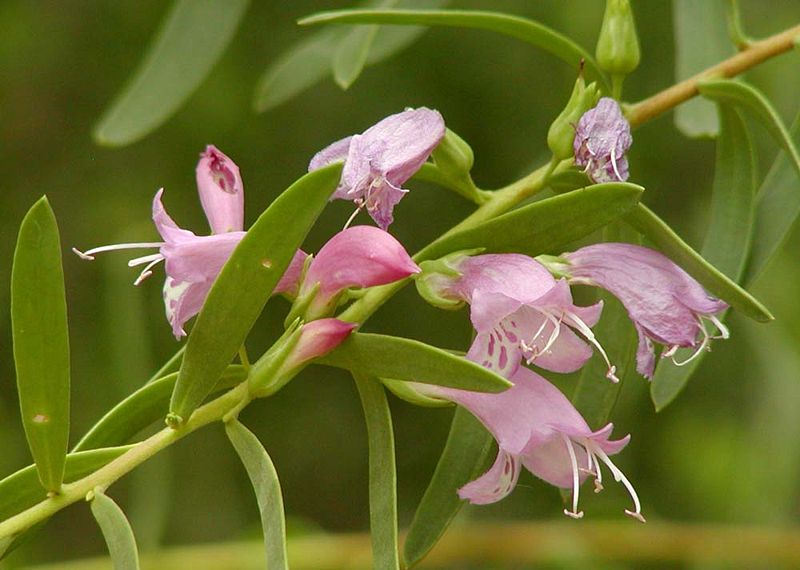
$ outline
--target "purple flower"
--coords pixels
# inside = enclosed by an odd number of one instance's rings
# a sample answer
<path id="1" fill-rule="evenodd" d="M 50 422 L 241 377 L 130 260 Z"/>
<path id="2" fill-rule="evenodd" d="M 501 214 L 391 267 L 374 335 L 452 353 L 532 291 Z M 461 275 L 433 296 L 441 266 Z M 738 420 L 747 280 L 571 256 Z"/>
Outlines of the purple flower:
<path id="1" fill-rule="evenodd" d="M 630 125 L 623 115 L 618 103 L 613 99 L 606 97 L 600 99 L 596 107 L 586 112 L 581 118 L 578 123 L 573 144 L 576 165 L 582 168 L 595 183 L 624 181 L 628 179 L 628 162 L 624 155 L 632 144 L 632 137 L 630 133 Z"/>
<path id="2" fill-rule="evenodd" d="M 439 112 L 423 107 L 404 111 L 385 118 L 359 135 L 351 136 L 333 143 L 315 155 L 309 165 L 309 172 L 334 162 L 345 160 L 340 183 L 332 198 L 351 200 L 360 208 L 365 208 L 379 227 L 386 230 L 393 220 L 393 209 L 407 191 L 401 187 L 423 164 L 445 134 L 444 122 Z"/>
<path id="3" fill-rule="evenodd" d="M 82 258 L 92 260 L 97 253 L 115 250 L 143 248 L 159 248 L 159 252 L 134 259 L 127 263 L 131 267 L 146 264 L 134 284 L 138 284 L 151 275 L 154 266 L 164 260 L 166 276 L 163 291 L 166 315 L 174 334 L 178 339 L 186 335 L 183 325 L 199 312 L 216 277 L 236 246 L 245 234 L 243 230 L 243 187 L 238 167 L 225 155 L 210 144 L 202 154 L 196 170 L 198 190 L 202 205 L 214 235 L 199 236 L 178 226 L 165 211 L 161 201 L 163 189 L 159 190 L 153 199 L 152 218 L 163 241 L 159 242 L 117 244 L 92 248 L 84 253 L 72 248 Z M 297 283 L 306 255 L 299 250 L 289 268 L 275 289 L 276 293 L 290 293 L 297 290 Z"/>
<path id="4" fill-rule="evenodd" d="M 572 510 L 564 510 L 565 515 L 580 519 L 584 514 L 578 508 L 580 484 L 588 477 L 594 477 L 595 493 L 603 489 L 601 464 L 607 467 L 616 481 L 622 482 L 633 500 L 634 509 L 624 511 L 644 523 L 639 499 L 631 483 L 609 458 L 623 449 L 630 439 L 629 435 L 614 441 L 608 439 L 614 427 L 611 423 L 594 432 L 566 397 L 545 379 L 525 367 L 519 367 L 510 378 L 515 385 L 505 391 L 497 394 L 474 392 L 432 385 L 414 384 L 415 388 L 424 394 L 455 402 L 468 410 L 479 419 L 497 440 L 499 451 L 493 466 L 482 476 L 459 489 L 459 496 L 475 504 L 487 504 L 499 501 L 512 491 L 516 484 L 522 465 L 538 477 L 559 488 L 572 489 Z"/>
<path id="5" fill-rule="evenodd" d="M 346 229 L 333 236 L 320 250 L 310 264 L 299 293 L 300 296 L 314 294 L 313 298 L 306 314 L 307 320 L 331 313 L 335 308 L 342 292 L 351 287 L 363 288 L 386 284 L 405 278 L 420 271 L 401 244 L 387 232 L 371 226 L 355 226 Z"/>
<path id="6" fill-rule="evenodd" d="M 462 258 L 453 265 L 458 276 L 438 278 L 439 295 L 462 300 L 471 304 L 471 320 L 477 335 L 467 355 L 470 359 L 507 377 L 512 376 L 520 366 L 521 359 L 551 371 L 564 373 L 578 370 L 591 356 L 592 350 L 580 337 L 596 347 L 608 363 L 608 378 L 616 382 L 615 369 L 608 361 L 606 354 L 590 329 L 600 317 L 602 302 L 586 308 L 573 305 L 570 289 L 565 280 L 557 280 L 536 260 L 520 254 L 490 254 Z"/>
<path id="7" fill-rule="evenodd" d="M 727 308 L 727 304 L 711 296 L 687 273 L 661 253 L 644 247 L 623 243 L 605 243 L 588 246 L 561 256 L 569 263 L 570 282 L 598 286 L 614 294 L 624 305 L 635 326 L 639 336 L 639 345 L 637 355 L 637 371 L 649 379 L 653 376 L 655 361 L 653 340 L 668 347 L 661 357 L 673 356 L 678 347 L 697 347 L 695 354 L 685 361 L 676 364 L 681 365 L 690 361 L 708 347 L 711 339 L 728 337 L 728 331 L 716 315 Z M 706 327 L 706 319 L 719 330 L 719 335 L 712 335 Z"/>

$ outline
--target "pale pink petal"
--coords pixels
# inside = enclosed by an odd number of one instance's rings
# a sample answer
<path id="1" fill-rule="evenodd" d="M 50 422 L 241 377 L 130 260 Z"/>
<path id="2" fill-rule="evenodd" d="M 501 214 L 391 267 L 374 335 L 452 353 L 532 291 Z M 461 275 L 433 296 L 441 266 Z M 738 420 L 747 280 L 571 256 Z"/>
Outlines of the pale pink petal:
<path id="1" fill-rule="evenodd" d="M 190 240 L 196 237 L 194 233 L 179 227 L 166 212 L 161 200 L 163 192 L 163 188 L 158 191 L 154 197 L 152 207 L 152 218 L 157 230 L 165 242 L 178 242 L 186 240 Z"/>
<path id="2" fill-rule="evenodd" d="M 243 230 L 244 202 L 244 191 L 239 169 L 233 161 L 213 145 L 208 145 L 202 154 L 196 169 L 196 178 L 200 200 L 213 233 L 218 234 Z"/>
<path id="3" fill-rule="evenodd" d="M 186 335 L 183 325 L 200 311 L 207 295 L 213 285 L 213 281 L 190 282 L 184 281 L 177 281 L 168 276 L 165 280 L 163 291 L 165 306 L 166 317 L 171 326 L 177 340 Z"/>
<path id="4" fill-rule="evenodd" d="M 244 236 L 246 232 L 230 232 L 209 236 L 195 236 L 175 242 L 167 241 L 160 249 L 161 254 L 166 258 L 165 267 L 167 275 L 179 282 L 186 281 L 195 282 L 215 279 L 235 248 Z"/>
<path id="5" fill-rule="evenodd" d="M 519 346 L 519 342 L 509 340 L 507 336 L 494 329 L 487 332 L 477 334 L 467 354 L 467 358 L 505 377 L 510 377 L 520 365 L 521 352 Z"/>
<path id="6" fill-rule="evenodd" d="M 638 335 L 637 360 L 637 364 L 636 368 L 638 373 L 647 378 L 652 379 L 655 367 L 655 357 L 654 348 L 652 342 L 643 329 L 638 324 L 634 324 Z"/>
<path id="7" fill-rule="evenodd" d="M 520 465 L 515 457 L 501 449 L 492 467 L 479 478 L 465 485 L 458 490 L 459 496 L 473 504 L 480 505 L 489 504 L 499 501 L 509 494 L 516 485 L 520 471 Z"/>
<path id="8" fill-rule="evenodd" d="M 527 256 L 519 254 L 487 254 L 464 258 L 457 268 L 462 275 L 453 286 L 453 292 L 471 304 L 474 291 L 481 290 L 487 293 L 500 293 L 523 303 L 528 303 L 540 298 L 555 285 L 556 281 L 547 269 L 535 260 Z"/>
<path id="9" fill-rule="evenodd" d="M 629 125 L 618 104 L 613 98 L 605 97 L 600 99 L 596 107 L 586 112 L 579 120 L 573 144 L 576 165 L 584 169 L 592 180 L 597 183 L 627 180 L 629 175 L 627 160 L 624 155 L 633 143 Z"/>
<path id="10" fill-rule="evenodd" d="M 312 359 L 323 356 L 341 344 L 358 325 L 354 323 L 345 322 L 334 318 L 325 318 L 316 320 L 303 325 L 300 338 L 285 365 L 286 368 L 292 368 L 305 363 Z"/>
<path id="11" fill-rule="evenodd" d="M 344 161 L 347 157 L 352 136 L 348 136 L 333 143 L 317 153 L 311 160 L 308 166 L 308 172 L 316 170 L 333 163 Z"/>

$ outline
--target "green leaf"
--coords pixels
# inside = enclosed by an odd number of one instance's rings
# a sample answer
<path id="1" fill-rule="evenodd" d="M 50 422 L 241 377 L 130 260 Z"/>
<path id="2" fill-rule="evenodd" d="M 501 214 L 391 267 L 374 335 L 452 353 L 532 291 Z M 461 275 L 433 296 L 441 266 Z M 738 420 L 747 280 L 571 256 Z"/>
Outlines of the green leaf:
<path id="1" fill-rule="evenodd" d="M 403 566 L 408 569 L 419 562 L 430 550 L 442 536 L 465 502 L 458 497 L 457 490 L 480 475 L 486 467 L 488 457 L 493 445 L 493 437 L 469 412 L 459 407 L 455 412 L 446 444 L 431 480 L 416 511 L 408 532 L 403 548 Z"/>
<path id="2" fill-rule="evenodd" d="M 4 520 L 24 510 L 45 499 L 46 495 L 39 484 L 35 466 L 30 465 L 6 477 L 0 481 L 0 520 Z M 68 483 L 82 478 L 94 472 L 134 446 L 119 446 L 67 454 L 65 465 L 65 473 L 64 480 Z"/>
<path id="3" fill-rule="evenodd" d="M 396 474 L 394 439 L 391 415 L 384 388 L 378 380 L 358 373 L 353 373 L 364 412 L 367 427 L 369 455 L 369 489 L 370 523 L 373 558 L 373 567 L 386 570 L 399 569 Z"/>
<path id="4" fill-rule="evenodd" d="M 562 34 L 535 21 L 508 14 L 484 11 L 452 10 L 338 10 L 318 13 L 300 20 L 299 25 L 334 24 L 374 24 L 444 26 L 483 29 L 514 37 L 537 47 L 563 60 L 575 69 L 579 68 L 581 60 L 585 61 L 585 71 L 589 79 L 599 79 L 605 83 L 605 78 L 591 54 Z"/>
<path id="5" fill-rule="evenodd" d="M 726 79 L 704 80 L 698 83 L 698 89 L 702 95 L 720 103 L 734 105 L 753 114 L 789 156 L 796 170 L 800 175 L 800 154 L 797 149 L 788 130 L 777 112 L 766 97 L 759 91 L 752 86 L 744 82 Z"/>
<path id="6" fill-rule="evenodd" d="M 215 0 L 176 0 L 137 71 L 96 126 L 93 135 L 98 144 L 113 146 L 123 146 L 140 139 L 161 125 L 180 107 L 199 86 L 230 43 L 249 4 L 248 0 L 227 0 L 223 7 Z"/>
<path id="7" fill-rule="evenodd" d="M 257 85 L 254 101 L 254 109 L 260 113 L 278 106 L 325 78 L 332 73 L 331 54 L 336 53 L 338 48 L 350 32 L 351 27 L 342 27 L 337 29 L 318 32 L 297 43 L 275 60 L 263 74 Z M 372 41 L 365 63 L 366 66 L 373 65 L 385 60 L 414 43 L 420 35 L 427 30 L 423 27 L 402 27 L 390 26 L 382 27 Z M 447 0 L 407 0 L 400 5 L 435 8 L 447 3 Z"/>
<path id="8" fill-rule="evenodd" d="M 66 304 L 59 232 L 55 217 L 46 197 L 42 197 L 31 207 L 21 224 L 14 256 L 11 281 L 11 308 L 13 347 L 22 420 L 28 444 L 37 467 L 41 484 L 49 491 L 57 491 L 61 485 L 69 434 L 70 374 L 70 355 Z"/>
<path id="9" fill-rule="evenodd" d="M 73 449 L 73 452 L 122 444 L 131 440 L 141 431 L 156 422 L 162 421 L 167 412 L 170 398 L 179 374 L 173 373 L 145 385 L 122 401 L 104 415 L 83 437 Z M 248 375 L 241 365 L 231 365 L 226 369 L 213 391 L 230 388 L 244 381 Z"/>
<path id="10" fill-rule="evenodd" d="M 336 82 L 342 89 L 346 90 L 354 83 L 366 65 L 370 48 L 379 30 L 379 26 L 373 24 L 372 26 L 356 27 L 350 30 L 347 34 L 339 43 L 333 57 L 333 75 Z"/>
<path id="11" fill-rule="evenodd" d="M 794 165 L 786 153 L 779 153 L 757 193 L 756 230 L 753 241 L 751 256 L 745 283 L 753 283 L 759 276 L 786 240 L 800 213 L 800 182 Z M 800 114 L 798 114 L 791 128 L 791 134 L 795 143 L 800 144 Z"/>
<path id="12" fill-rule="evenodd" d="M 625 216 L 625 220 L 657 246 L 663 252 L 692 276 L 710 292 L 725 301 L 738 311 L 759 322 L 767 322 L 774 319 L 768 309 L 741 287 L 709 263 L 686 243 L 662 220 L 644 205 L 640 204 Z"/>
<path id="13" fill-rule="evenodd" d="M 335 164 L 307 174 L 297 181 L 275 200 L 248 231 L 222 269 L 211 290 L 190 334 L 170 406 L 171 413 L 185 419 L 201 404 L 238 351 L 288 265 L 335 189 L 340 176 L 342 164 Z"/>
<path id="14" fill-rule="evenodd" d="M 253 105 L 256 112 L 262 113 L 280 105 L 324 78 L 331 72 L 331 55 L 334 51 L 338 42 L 344 35 L 343 30 L 325 30 L 307 38 L 293 46 L 273 62 L 258 81 Z"/>
<path id="15" fill-rule="evenodd" d="M 268 454 L 256 436 L 237 420 L 233 419 L 225 423 L 226 433 L 245 467 L 255 492 L 260 512 L 266 555 L 266 566 L 270 570 L 288 569 L 284 510 L 280 485 L 276 470 Z"/>
<path id="16" fill-rule="evenodd" d="M 138 553 L 134 536 L 130 525 L 125 515 L 118 505 L 98 487 L 93 491 L 94 495 L 90 503 L 91 511 L 101 530 L 107 545 L 113 564 L 114 570 L 137 570 L 139 566 Z"/>
<path id="17" fill-rule="evenodd" d="M 727 104 L 719 104 L 718 108 L 720 120 L 720 131 L 717 143 L 717 153 L 709 225 L 701 252 L 704 258 L 732 280 L 740 282 L 747 260 L 754 228 L 756 155 L 745 124 L 737 109 Z M 661 410 L 676 398 L 704 358 L 705 353 L 701 353 L 686 365 L 679 367 L 666 360 L 662 360 L 656 370 L 650 386 L 651 397 L 657 411 Z M 696 348 L 682 348 L 677 351 L 674 358 L 678 362 L 686 361 L 695 352 Z"/>
<path id="18" fill-rule="evenodd" d="M 438 385 L 468 390 L 494 393 L 503 391 L 512 385 L 505 378 L 465 358 L 415 340 L 391 336 L 365 333 L 353 333 L 346 341 L 330 353 L 314 362 L 346 369 L 358 374 Z"/>
<path id="19" fill-rule="evenodd" d="M 675 81 L 682 81 L 729 57 L 734 51 L 730 41 L 726 24 L 726 13 L 725 0 L 673 0 L 674 41 L 675 45 Z M 715 137 L 719 130 L 719 125 L 713 104 L 695 97 L 675 109 L 675 123 L 677 128 L 689 137 Z"/>
<path id="20" fill-rule="evenodd" d="M 482 248 L 487 252 L 515 252 L 533 256 L 551 252 L 587 235 L 620 217 L 636 205 L 643 190 L 640 186 L 627 183 L 609 183 L 595 185 L 538 201 L 490 220 L 472 228 L 456 232 L 431 244 L 420 253 L 419 259 L 430 259 L 439 257 L 455 251 Z"/>
<path id="21" fill-rule="evenodd" d="M 151 383 L 167 375 L 179 370 L 185 349 L 185 343 L 176 352 L 173 356 L 169 359 L 148 379 L 147 383 Z"/>

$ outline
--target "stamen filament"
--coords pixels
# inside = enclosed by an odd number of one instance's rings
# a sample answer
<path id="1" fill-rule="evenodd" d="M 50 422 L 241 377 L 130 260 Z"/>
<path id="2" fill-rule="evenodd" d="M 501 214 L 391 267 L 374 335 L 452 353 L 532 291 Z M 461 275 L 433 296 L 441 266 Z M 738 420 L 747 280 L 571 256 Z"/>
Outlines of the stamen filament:
<path id="1" fill-rule="evenodd" d="M 164 259 L 162 255 L 150 262 L 142 271 L 134 282 L 133 285 L 137 286 L 147 278 L 151 276 L 153 273 L 150 269 L 159 263 Z"/>
<path id="2" fill-rule="evenodd" d="M 575 451 L 571 440 L 567 436 L 562 433 L 561 435 L 565 443 L 570 459 L 572 467 L 573 481 L 572 512 L 564 508 L 564 514 L 576 519 L 582 518 L 584 513 L 582 511 L 578 511 L 579 491 L 580 482 Z"/>
<path id="3" fill-rule="evenodd" d="M 94 260 L 94 254 L 110 251 L 129 249 L 147 248 L 154 247 L 161 247 L 164 242 L 143 242 L 141 243 L 126 243 L 95 247 L 83 252 L 76 248 L 72 248 L 72 251 L 81 258 L 87 260 Z"/>
<path id="4" fill-rule="evenodd" d="M 633 501 L 635 510 L 631 511 L 626 509 L 625 513 L 643 523 L 647 521 L 641 513 L 641 505 L 637 494 L 633 486 L 620 469 L 615 465 L 601 448 L 592 442 L 587 442 L 587 451 L 596 454 L 608 467 L 617 482 L 621 482 L 628 492 Z"/>
<path id="5" fill-rule="evenodd" d="M 159 253 L 155 253 L 157 254 L 153 254 L 136 258 L 131 260 L 127 262 L 128 267 L 134 267 L 140 265 L 144 263 L 148 263 L 154 260 L 160 260 L 164 257 Z"/>
<path id="6" fill-rule="evenodd" d="M 602 356 L 608 367 L 606 378 L 610 380 L 614 383 L 618 383 L 619 379 L 616 375 L 616 366 L 612 365 L 605 351 L 589 327 L 574 313 L 568 312 L 567 315 L 571 321 L 575 323 L 577 330 L 594 346 L 595 346 Z"/>

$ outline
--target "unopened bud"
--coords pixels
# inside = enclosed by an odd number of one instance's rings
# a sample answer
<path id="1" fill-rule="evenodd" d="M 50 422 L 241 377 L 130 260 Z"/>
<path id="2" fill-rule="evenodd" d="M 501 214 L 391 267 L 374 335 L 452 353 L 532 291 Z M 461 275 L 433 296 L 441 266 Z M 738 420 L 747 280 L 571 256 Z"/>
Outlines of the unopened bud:
<path id="1" fill-rule="evenodd" d="M 470 256 L 480 253 L 482 249 L 455 252 L 439 259 L 425 261 L 420 264 L 421 273 L 415 276 L 415 282 L 419 295 L 433 306 L 447 310 L 456 310 L 465 304 L 463 298 L 451 290 L 454 285 L 462 275 L 459 269 L 461 262 Z"/>
<path id="2" fill-rule="evenodd" d="M 431 157 L 436 165 L 442 173 L 449 176 L 462 175 L 470 172 L 474 162 L 474 155 L 470 146 L 458 135 L 449 129 L 446 129 L 445 135 L 439 144 L 432 152 Z"/>
<path id="3" fill-rule="evenodd" d="M 604 17 L 596 49 L 596 56 L 598 64 L 602 69 L 616 76 L 624 76 L 635 70 L 640 60 L 640 52 L 634 19 L 629 0 L 607 0 Z"/>
<path id="4" fill-rule="evenodd" d="M 576 81 L 571 96 L 562 112 L 554 121 L 550 127 L 547 137 L 547 143 L 555 159 L 564 160 L 573 156 L 573 143 L 575 135 L 575 127 L 582 115 L 596 104 L 599 95 L 596 84 L 592 83 L 587 86 L 581 74 Z"/>

